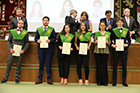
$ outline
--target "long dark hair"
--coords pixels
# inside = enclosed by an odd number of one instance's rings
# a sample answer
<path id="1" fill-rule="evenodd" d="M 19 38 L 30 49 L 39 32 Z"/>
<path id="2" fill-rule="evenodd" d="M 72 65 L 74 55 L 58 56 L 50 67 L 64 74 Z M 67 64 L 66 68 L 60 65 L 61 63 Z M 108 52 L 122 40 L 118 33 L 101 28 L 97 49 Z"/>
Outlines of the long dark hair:
<path id="1" fill-rule="evenodd" d="M 70 29 L 70 25 L 69 24 L 65 24 L 63 27 L 62 31 L 59 33 L 58 32 L 57 38 L 57 40 L 60 34 L 65 35 L 66 34 L 65 29 L 65 28 L 67 25 Z"/>
<path id="2" fill-rule="evenodd" d="M 87 24 L 84 22 L 83 21 L 80 25 L 79 32 L 78 30 L 79 36 L 80 36 L 82 32 L 81 25 L 84 24 L 85 26 L 85 31 L 88 32 Z"/>

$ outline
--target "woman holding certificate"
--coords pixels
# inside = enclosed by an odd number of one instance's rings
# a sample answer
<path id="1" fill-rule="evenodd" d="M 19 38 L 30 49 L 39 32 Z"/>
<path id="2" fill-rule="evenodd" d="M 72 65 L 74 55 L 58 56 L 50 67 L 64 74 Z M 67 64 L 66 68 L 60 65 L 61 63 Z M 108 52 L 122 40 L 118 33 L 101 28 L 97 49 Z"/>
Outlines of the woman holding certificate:
<path id="1" fill-rule="evenodd" d="M 110 35 L 111 33 L 105 31 L 106 27 L 106 26 L 105 22 L 101 22 L 99 25 L 100 31 L 96 32 L 95 31 L 95 36 L 94 38 L 95 42 L 95 46 L 94 50 L 96 62 L 96 75 L 97 85 L 102 85 L 107 86 L 108 84 L 108 75 L 107 64 L 109 52 L 110 40 Z"/>
<path id="2" fill-rule="evenodd" d="M 111 34 L 111 46 L 113 47 L 114 51 L 113 55 L 114 53 L 113 64 L 114 62 L 113 67 L 113 86 L 116 86 L 117 80 L 117 67 L 119 59 L 120 54 L 122 59 L 122 65 L 123 73 L 122 77 L 123 76 L 122 80 L 123 82 L 123 86 L 129 87 L 128 86 L 126 82 L 127 69 L 126 71 L 127 67 L 126 69 L 127 65 L 127 62 L 128 48 L 131 42 L 130 37 L 129 30 L 123 27 L 124 19 L 123 21 L 123 17 L 122 19 L 121 17 L 117 19 L 117 25 L 118 27 L 113 29 L 112 33 Z"/>
<path id="3" fill-rule="evenodd" d="M 57 38 L 58 40 L 57 44 L 58 50 L 58 55 L 57 55 L 59 66 L 59 73 L 61 80 L 60 85 L 67 85 L 67 80 L 69 73 L 70 61 L 72 57 L 71 56 L 71 51 L 73 51 L 73 48 L 74 44 L 73 46 L 74 38 L 73 40 L 74 36 L 74 34 L 73 36 L 70 32 L 69 34 L 70 30 L 70 25 L 66 24 L 65 26 L 64 24 L 63 30 L 59 33 Z"/>
<path id="4" fill-rule="evenodd" d="M 88 82 L 89 70 L 89 52 L 91 44 L 91 37 L 92 33 L 87 31 L 89 30 L 88 29 L 86 23 L 82 22 L 80 26 L 79 32 L 76 32 L 75 39 L 75 45 L 77 52 L 77 71 L 79 79 L 79 85 L 82 85 L 83 81 L 82 80 L 81 69 L 83 63 L 85 70 L 85 85 L 88 85 L 89 81 Z"/>

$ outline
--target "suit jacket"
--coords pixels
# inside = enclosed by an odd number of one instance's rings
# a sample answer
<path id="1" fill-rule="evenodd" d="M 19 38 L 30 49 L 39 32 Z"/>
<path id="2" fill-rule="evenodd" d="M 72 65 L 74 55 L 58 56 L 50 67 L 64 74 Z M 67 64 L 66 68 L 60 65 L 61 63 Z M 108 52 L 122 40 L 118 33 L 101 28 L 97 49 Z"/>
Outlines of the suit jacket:
<path id="1" fill-rule="evenodd" d="M 16 29 L 17 27 L 17 22 L 18 24 L 17 17 L 16 17 L 12 19 L 10 25 L 10 29 Z M 21 18 L 22 21 L 23 19 L 24 25 L 23 29 L 28 30 L 28 26 L 27 19 L 22 17 Z"/>
<path id="2" fill-rule="evenodd" d="M 124 27 L 128 29 L 130 30 L 128 31 L 135 31 L 135 33 L 137 33 L 138 27 L 138 26 L 135 19 L 134 18 L 130 18 L 129 27 L 126 21 L 125 17 L 123 18 L 124 20 L 123 28 Z M 133 33 L 132 38 L 135 39 L 135 34 L 134 35 Z"/>
<path id="3" fill-rule="evenodd" d="M 76 33 L 79 28 L 80 23 L 76 22 L 75 21 L 71 16 L 66 16 L 65 20 L 65 24 L 69 24 L 70 26 L 70 33 L 74 35 L 75 35 L 75 31 Z"/>
<path id="4" fill-rule="evenodd" d="M 112 28 L 113 30 L 116 26 L 116 20 L 113 18 L 110 19 L 111 29 L 106 30 L 108 29 L 105 30 L 111 32 L 112 32 Z M 106 24 L 107 27 L 107 22 L 106 18 L 103 18 L 99 21 L 102 22 L 104 21 Z"/>
<path id="5" fill-rule="evenodd" d="M 124 39 L 124 44 L 128 44 L 128 47 L 125 47 L 124 50 L 128 48 L 130 46 L 131 42 L 130 35 L 128 31 L 127 34 L 125 38 L 120 38 L 123 39 Z M 119 38 L 118 38 L 114 32 L 113 30 L 111 33 L 110 40 L 111 38 L 111 45 L 114 44 L 116 44 L 116 39 L 121 39 Z M 114 50 L 116 49 L 114 48 L 113 48 Z M 119 30 L 118 29 L 118 31 L 119 31 Z"/>
<path id="6" fill-rule="evenodd" d="M 40 35 L 37 29 L 37 32 L 36 30 L 35 41 L 38 45 L 38 49 L 41 51 L 45 51 L 45 49 L 47 53 L 52 53 L 53 51 L 53 44 L 56 40 L 55 30 L 53 28 L 53 30 L 49 38 L 50 42 L 48 45 L 49 45 L 49 48 L 40 48 L 40 44 L 37 42 L 40 38 Z"/>
<path id="7" fill-rule="evenodd" d="M 28 33 L 27 35 L 26 33 L 26 35 L 22 40 L 18 40 L 14 39 L 11 33 L 9 34 L 11 35 L 9 35 L 7 43 L 9 51 L 11 49 L 13 49 L 13 45 L 15 44 L 20 45 L 22 46 L 22 50 L 26 51 L 28 49 L 29 45 Z"/>

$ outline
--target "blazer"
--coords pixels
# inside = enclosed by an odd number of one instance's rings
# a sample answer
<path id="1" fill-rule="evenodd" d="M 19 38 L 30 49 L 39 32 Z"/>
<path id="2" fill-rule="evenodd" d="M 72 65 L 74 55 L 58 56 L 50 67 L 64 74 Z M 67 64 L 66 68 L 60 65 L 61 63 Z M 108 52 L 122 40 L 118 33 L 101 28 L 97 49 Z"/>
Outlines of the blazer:
<path id="1" fill-rule="evenodd" d="M 117 28 L 116 24 L 116 20 L 113 18 L 110 19 L 111 29 L 107 30 L 106 28 L 106 31 L 112 32 L 112 28 L 113 30 L 116 26 Z M 103 18 L 99 21 L 102 22 L 104 21 L 106 24 L 107 27 L 107 23 L 106 18 Z"/>
<path id="2" fill-rule="evenodd" d="M 17 17 L 16 17 L 12 19 L 10 25 L 10 29 L 16 29 L 17 27 L 17 22 L 18 24 Z M 23 19 L 24 25 L 23 29 L 28 30 L 28 26 L 27 19 L 22 17 L 21 18 L 22 21 Z"/>
<path id="3" fill-rule="evenodd" d="M 75 35 L 75 31 L 76 33 L 79 28 L 80 24 L 81 23 L 75 22 L 75 20 L 70 16 L 66 16 L 65 19 L 65 24 L 69 24 L 70 26 L 70 33 L 74 35 Z"/>

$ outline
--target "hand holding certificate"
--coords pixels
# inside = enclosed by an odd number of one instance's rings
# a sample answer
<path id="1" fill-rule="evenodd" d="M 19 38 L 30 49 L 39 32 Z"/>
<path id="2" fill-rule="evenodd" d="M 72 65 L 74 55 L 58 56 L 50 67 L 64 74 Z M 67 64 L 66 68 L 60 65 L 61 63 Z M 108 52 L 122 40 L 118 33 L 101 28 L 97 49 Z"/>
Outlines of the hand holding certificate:
<path id="1" fill-rule="evenodd" d="M 106 48 L 106 37 L 105 36 L 102 36 L 98 37 L 98 42 L 97 47 L 100 48 Z"/>
<path id="2" fill-rule="evenodd" d="M 40 36 L 41 43 L 40 44 L 40 48 L 48 48 L 48 43 L 46 41 L 48 40 L 48 36 Z"/>
<path id="3" fill-rule="evenodd" d="M 124 40 L 122 39 L 116 39 L 116 44 L 117 46 L 116 51 L 124 51 Z"/>
<path id="4" fill-rule="evenodd" d="M 69 43 L 63 42 L 63 45 L 62 54 L 65 54 L 70 55 L 71 47 L 71 43 Z"/>
<path id="5" fill-rule="evenodd" d="M 19 45 L 14 44 L 13 49 L 15 52 L 11 55 L 16 56 L 20 56 L 20 52 L 22 48 L 22 47 L 23 46 Z"/>
<path id="6" fill-rule="evenodd" d="M 88 45 L 87 43 L 80 43 L 80 47 L 79 54 L 83 55 L 87 55 L 87 51 Z"/>

